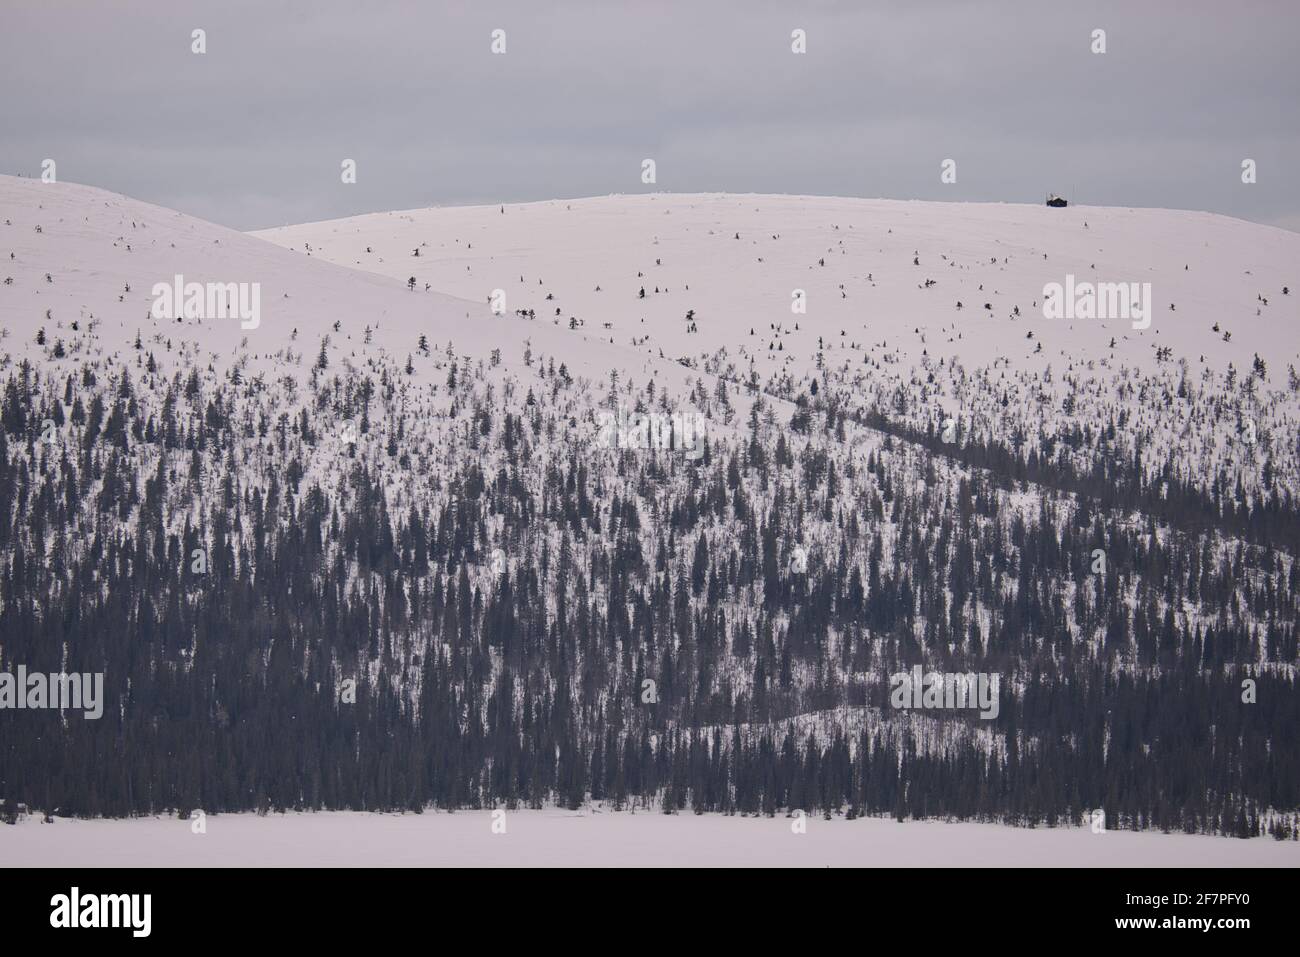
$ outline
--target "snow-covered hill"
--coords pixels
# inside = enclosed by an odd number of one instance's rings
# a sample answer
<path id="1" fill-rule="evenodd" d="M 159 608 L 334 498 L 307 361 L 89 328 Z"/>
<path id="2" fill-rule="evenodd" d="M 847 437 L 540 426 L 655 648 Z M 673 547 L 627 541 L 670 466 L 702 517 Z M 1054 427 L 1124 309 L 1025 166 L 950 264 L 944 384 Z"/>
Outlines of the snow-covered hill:
<path id="1" fill-rule="evenodd" d="M 1186 479 L 1243 474 L 1246 487 L 1257 487 L 1265 460 L 1275 478 L 1300 479 L 1300 394 L 1292 368 L 1300 363 L 1299 234 L 1213 215 L 1178 211 L 929 203 L 804 197 L 664 194 L 386 213 L 244 234 L 93 188 L 0 176 L 0 335 L 9 358 L 123 354 L 138 336 L 149 351 L 175 349 L 219 369 L 264 376 L 303 375 L 320 351 L 357 367 L 383 354 L 399 364 L 414 352 L 411 385 L 442 374 L 419 359 L 418 344 L 484 360 L 497 349 L 502 373 L 522 367 L 524 352 L 561 358 L 574 378 L 653 380 L 676 395 L 698 383 L 687 364 L 713 389 L 718 376 L 790 401 L 830 370 L 852 383 L 863 408 L 886 406 L 916 427 L 941 429 L 950 418 L 960 441 L 972 434 L 1001 443 L 1117 423 L 1116 450 L 1145 456 L 1153 468 L 1171 456 Z M 180 274 L 188 282 L 259 283 L 262 320 L 247 330 L 235 319 L 160 319 L 151 313 L 153 285 Z M 1151 283 L 1151 324 L 1144 330 L 1125 319 L 1044 319 L 1043 286 L 1076 281 Z"/>
<path id="2" fill-rule="evenodd" d="M 330 357 L 358 364 L 384 350 L 403 361 L 423 336 L 440 351 L 452 343 L 457 352 L 483 359 L 498 348 L 507 362 L 518 364 L 529 339 L 536 354 L 554 355 L 563 346 L 571 372 L 600 380 L 611 366 L 643 367 L 643 360 L 594 336 L 590 345 L 547 324 L 526 324 L 493 315 L 477 294 L 464 301 L 455 293 L 408 289 L 405 276 L 388 278 L 295 255 L 263 240 L 176 212 L 87 186 L 0 175 L 0 350 L 14 361 L 25 355 L 49 363 L 58 362 L 50 350 L 60 340 L 69 360 L 125 354 L 138 335 L 149 352 L 185 351 L 223 371 L 237 364 L 249 374 L 300 376 L 310 369 L 325 336 Z M 261 315 L 257 328 L 243 328 L 238 318 L 177 320 L 151 316 L 155 283 L 172 284 L 177 273 L 188 283 L 260 283 Z M 414 377 L 419 382 L 429 370 L 416 361 Z M 43 328 L 48 347 L 35 342 Z"/>
<path id="3" fill-rule="evenodd" d="M 305 254 L 485 302 L 499 289 L 509 310 L 533 312 L 536 322 L 598 335 L 651 356 L 676 357 L 708 372 L 793 400 L 822 369 L 844 375 L 864 408 L 884 407 L 916 429 L 932 428 L 961 444 L 970 436 L 1016 446 L 1066 436 L 1072 465 L 1089 466 L 1074 446 L 1093 444 L 1087 430 L 1104 430 L 1113 451 L 1209 490 L 1216 479 L 1266 489 L 1273 479 L 1300 482 L 1300 293 L 1300 234 L 1216 215 L 1168 210 L 941 203 L 781 196 L 655 194 L 502 206 L 410 210 L 267 230 L 257 234 Z M 1149 284 L 1148 326 L 1129 318 L 1044 318 L 1044 286 L 1071 283 Z"/>
<path id="4" fill-rule="evenodd" d="M 173 809 L 477 807 L 525 801 L 767 813 L 809 807 L 834 813 L 1078 823 L 1099 806 L 1124 826 L 1293 837 L 1300 777 L 1277 749 L 1296 716 L 1300 424 L 1292 234 L 1200 214 L 764 197 L 639 197 L 387 214 L 248 236 L 92 188 L 3 178 L 0 188 L 0 663 L 105 672 L 106 721 L 67 724 L 60 748 L 45 747 L 40 712 L 0 724 L 0 800 L 115 815 Z M 999 677 L 999 707 L 973 714 L 901 713 L 888 694 L 892 674 L 916 667 Z M 1044 319 L 1043 288 L 1081 281 L 1151 283 L 1152 322 Z M 154 301 L 178 274 L 188 283 L 257 284 L 261 307 L 255 323 Z M 649 413 L 674 422 L 672 448 L 652 448 L 636 428 L 609 442 L 608 419 Z M 57 768 L 89 764 L 109 740 L 149 787 L 105 764 L 73 780 Z M 706 440 L 687 449 L 678 421 Z"/>
<path id="5" fill-rule="evenodd" d="M 1221 371 L 1231 362 L 1248 369 L 1256 352 L 1283 368 L 1300 357 L 1300 295 L 1281 293 L 1300 279 L 1300 234 L 1206 213 L 1167 210 L 918 202 L 789 196 L 651 194 L 512 205 L 407 210 L 266 230 L 255 234 L 311 256 L 403 280 L 412 276 L 446 293 L 486 302 L 494 289 L 504 290 L 508 309 L 534 309 L 538 318 L 566 325 L 572 316 L 616 341 L 672 356 L 707 354 L 725 346 L 734 357 L 754 358 L 764 378 L 775 368 L 810 369 L 820 352 L 827 363 L 838 364 L 849 350 L 916 364 L 925 353 L 973 368 L 1005 359 L 1016 369 L 1094 360 L 1152 368 L 1160 345 Z M 1139 332 L 1124 320 L 1046 320 L 1041 311 L 1044 284 L 1064 281 L 1070 273 L 1080 282 L 1151 282 L 1155 310 L 1150 328 Z M 792 313 L 794 290 L 804 290 L 806 315 Z M 693 310 L 698 333 L 687 333 L 686 313 Z"/>

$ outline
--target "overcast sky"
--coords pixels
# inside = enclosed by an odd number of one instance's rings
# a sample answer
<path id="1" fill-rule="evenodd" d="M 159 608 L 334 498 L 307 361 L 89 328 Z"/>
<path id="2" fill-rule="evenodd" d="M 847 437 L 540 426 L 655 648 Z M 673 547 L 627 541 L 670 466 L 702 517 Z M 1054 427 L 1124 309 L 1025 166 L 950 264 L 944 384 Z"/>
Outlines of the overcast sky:
<path id="1" fill-rule="evenodd" d="M 1203 209 L 1300 230 L 1300 4 L 1292 0 L 926 2 L 860 3 L 674 2 L 385 2 L 381 0 L 39 0 L 0 0 L 0 172 L 39 177 L 42 159 L 55 158 L 59 180 L 94 184 L 244 230 L 394 208 L 533 200 L 652 190 L 762 192 L 1037 203 L 1051 189 L 1087 204 Z M 946 157 L 957 162 L 957 183 L 941 184 L 939 166 Z M 644 157 L 657 161 L 657 185 L 640 182 Z M 807 54 L 791 53 L 791 30 L 806 30 Z M 357 184 L 341 183 L 340 163 L 357 160 Z M 1257 161 L 1257 184 L 1240 182 L 1245 157 Z M 1106 54 L 1090 52 L 1093 29 L 1106 29 Z M 205 29 L 207 53 L 191 53 L 191 31 Z M 506 31 L 506 54 L 492 54 L 490 33 Z"/>

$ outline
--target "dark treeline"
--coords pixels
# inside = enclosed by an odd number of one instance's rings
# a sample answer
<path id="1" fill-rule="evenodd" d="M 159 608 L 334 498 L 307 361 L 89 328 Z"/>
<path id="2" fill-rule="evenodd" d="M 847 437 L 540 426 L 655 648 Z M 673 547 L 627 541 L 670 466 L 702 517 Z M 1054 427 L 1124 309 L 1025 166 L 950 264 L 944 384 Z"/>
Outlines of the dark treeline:
<path id="1" fill-rule="evenodd" d="M 1063 457 L 1053 457 L 1053 446 L 1069 446 L 1070 436 L 1021 453 L 984 437 L 962 436 L 960 442 L 945 442 L 932 427 L 925 431 L 889 419 L 879 408 L 858 418 L 871 427 L 922 446 L 933 453 L 950 457 L 966 466 L 989 470 L 1008 487 L 1014 482 L 1029 483 L 1087 497 L 1100 508 L 1142 512 L 1191 533 L 1217 531 L 1267 548 L 1282 549 L 1294 554 L 1300 543 L 1300 509 L 1289 496 L 1283 497 L 1276 486 L 1266 494 L 1248 494 L 1239 481 L 1228 488 L 1217 478 L 1208 492 L 1180 479 L 1171 466 L 1151 476 L 1138 462 L 1096 455 L 1091 472 L 1081 474 Z"/>
<path id="2" fill-rule="evenodd" d="M 1091 498 L 1091 477 L 1046 482 L 1026 515 L 1001 485 L 1038 478 L 1014 470 L 988 445 L 957 470 L 919 436 L 889 437 L 859 460 L 838 439 L 846 424 L 812 402 L 792 429 L 764 426 L 761 400 L 732 441 L 711 440 L 698 463 L 675 453 L 598 449 L 560 434 L 570 380 L 553 372 L 513 403 L 452 366 L 447 414 L 423 414 L 389 375 L 323 381 L 300 407 L 269 415 L 242 382 L 151 374 L 92 372 L 43 382 L 24 366 L 8 379 L 0 421 L 0 670 L 104 672 L 106 708 L 100 721 L 49 711 L 0 711 L 0 798 L 63 814 L 120 816 L 165 811 L 472 808 L 598 801 L 670 811 L 928 816 L 1054 825 L 1104 808 L 1108 825 L 1294 837 L 1300 775 L 1295 746 L 1298 568 L 1286 553 L 1223 537 L 1254 538 L 1254 518 L 1221 509 L 1210 531 L 1203 503 L 1172 495 L 1156 510 L 1141 474 Z M 912 667 L 1001 675 L 1000 714 L 895 711 L 889 704 L 888 675 Z M 383 476 L 395 471 L 420 486 L 418 427 L 446 426 L 438 481 L 395 508 Z M 324 439 L 344 421 L 359 422 L 374 454 L 337 454 Z M 1148 510 L 1136 523 L 1115 506 Z"/>

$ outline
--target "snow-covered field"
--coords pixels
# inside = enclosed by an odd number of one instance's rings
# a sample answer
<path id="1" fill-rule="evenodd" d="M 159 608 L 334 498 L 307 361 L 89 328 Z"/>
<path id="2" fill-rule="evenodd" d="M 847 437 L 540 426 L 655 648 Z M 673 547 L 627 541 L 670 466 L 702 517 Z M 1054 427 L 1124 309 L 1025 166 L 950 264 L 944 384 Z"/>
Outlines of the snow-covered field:
<path id="1" fill-rule="evenodd" d="M 208 816 L 205 834 L 193 834 L 190 822 L 169 818 L 85 821 L 61 819 L 49 826 L 30 816 L 15 826 L 0 827 L 0 863 L 4 866 L 250 866 L 630 866 L 911 867 L 993 866 L 1104 867 L 1300 866 L 1300 842 L 1115 831 L 1097 834 L 1086 828 L 1025 829 L 986 824 L 864 818 L 854 821 L 807 818 L 805 834 L 793 833 L 791 818 L 740 818 L 713 814 L 607 813 L 520 810 L 504 813 L 505 833 L 494 833 L 490 811 L 396 815 L 340 812 Z"/>

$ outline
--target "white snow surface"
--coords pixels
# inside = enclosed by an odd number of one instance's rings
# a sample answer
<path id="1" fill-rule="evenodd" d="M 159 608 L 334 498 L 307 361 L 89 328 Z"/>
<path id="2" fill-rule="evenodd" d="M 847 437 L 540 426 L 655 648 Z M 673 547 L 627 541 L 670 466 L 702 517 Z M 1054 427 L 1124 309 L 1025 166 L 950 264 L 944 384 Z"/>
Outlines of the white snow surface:
<path id="1" fill-rule="evenodd" d="M 306 377 L 323 336 L 330 336 L 331 357 L 361 365 L 367 356 L 383 351 L 402 362 L 423 333 L 438 352 L 452 342 L 457 352 L 482 360 L 499 347 L 505 362 L 520 365 L 526 340 L 537 354 L 563 355 L 573 376 L 603 380 L 611 367 L 642 368 L 647 364 L 630 350 L 542 323 L 493 316 L 483 297 L 408 290 L 404 273 L 400 281 L 298 255 L 267 241 L 177 212 L 88 186 L 0 175 L 0 349 L 17 361 L 26 355 L 44 370 L 53 367 L 46 351 L 34 343 L 38 329 L 44 328 L 49 343 L 61 338 L 68 352 L 68 367 L 88 357 L 129 358 L 137 331 L 146 349 L 164 357 L 168 341 L 222 370 L 241 360 L 246 374 Z M 262 315 L 257 329 L 243 329 L 238 319 L 156 320 L 150 316 L 154 283 L 170 284 L 178 273 L 189 283 L 260 283 Z M 665 361 L 659 376 L 684 381 L 686 369 Z M 363 326 L 373 329 L 373 347 L 363 347 Z M 421 365 L 415 377 L 443 378 Z"/>
<path id="2" fill-rule="evenodd" d="M 605 813 L 548 809 L 505 811 L 505 834 L 493 833 L 491 811 L 428 812 L 420 815 L 350 812 L 208 815 L 205 834 L 193 834 L 189 821 L 163 817 L 91 821 L 59 819 L 49 826 L 30 816 L 13 826 L 0 826 L 0 865 L 27 867 L 192 867 L 360 866 L 425 867 L 551 866 L 652 867 L 693 866 L 846 867 L 1137 867 L 1300 866 L 1300 842 L 1114 831 L 1099 834 L 1083 827 L 1023 829 L 992 824 L 864 818 L 853 821 L 808 817 L 803 835 L 792 832 L 793 818 L 681 814 L 669 816 L 653 811 Z"/>
<path id="3" fill-rule="evenodd" d="M 650 334 L 642 349 L 671 356 L 747 347 L 764 378 L 782 364 L 794 374 L 812 368 L 820 335 L 827 361 L 838 362 L 851 341 L 908 359 L 957 357 L 970 369 L 1002 359 L 1033 368 L 1112 357 L 1117 362 L 1149 368 L 1160 344 L 1223 370 L 1229 361 L 1248 371 L 1255 351 L 1282 369 L 1300 356 L 1299 234 L 1213 214 L 1177 210 L 904 201 L 802 196 L 717 194 L 644 194 L 534 203 L 394 211 L 260 231 L 255 234 L 297 251 L 404 281 L 413 275 L 440 291 L 485 303 L 495 288 L 506 292 L 508 310 L 535 309 L 538 322 L 576 317 L 621 345 Z M 1151 282 L 1153 320 L 1149 329 L 1138 332 L 1125 320 L 1046 320 L 1041 313 L 1044 283 L 1063 282 L 1069 272 L 1080 282 Z M 807 314 L 791 314 L 792 293 L 805 292 Z M 686 311 L 695 311 L 698 333 L 686 334 Z M 774 338 L 785 347 L 777 354 L 766 349 Z"/>

